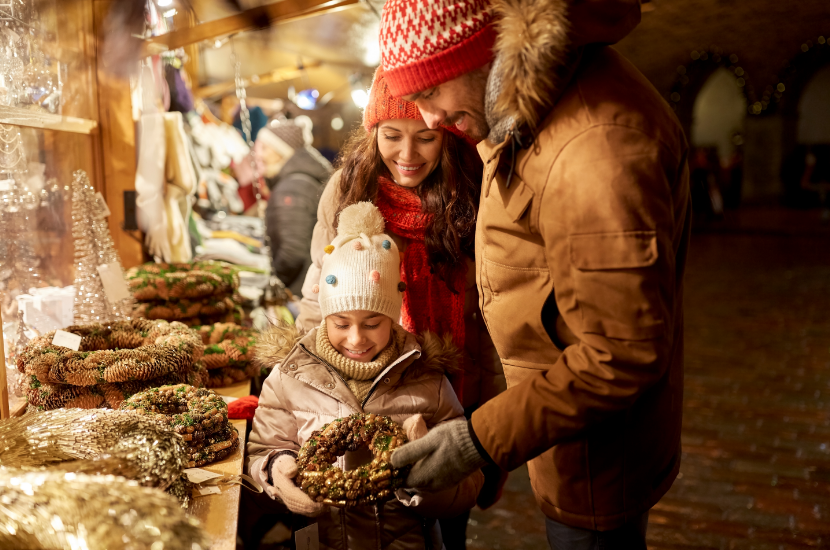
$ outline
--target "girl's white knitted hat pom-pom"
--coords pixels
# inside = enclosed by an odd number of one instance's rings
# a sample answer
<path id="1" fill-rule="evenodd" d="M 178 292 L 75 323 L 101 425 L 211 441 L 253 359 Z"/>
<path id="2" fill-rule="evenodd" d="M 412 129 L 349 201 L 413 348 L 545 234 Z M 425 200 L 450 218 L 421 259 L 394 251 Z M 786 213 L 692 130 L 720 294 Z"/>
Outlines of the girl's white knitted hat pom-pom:
<path id="1" fill-rule="evenodd" d="M 339 215 L 338 234 L 351 235 L 355 235 L 363 233 L 369 236 L 375 235 L 383 233 L 385 225 L 384 220 L 382 215 L 376 206 L 370 202 L 358 202 L 342 210 Z"/>

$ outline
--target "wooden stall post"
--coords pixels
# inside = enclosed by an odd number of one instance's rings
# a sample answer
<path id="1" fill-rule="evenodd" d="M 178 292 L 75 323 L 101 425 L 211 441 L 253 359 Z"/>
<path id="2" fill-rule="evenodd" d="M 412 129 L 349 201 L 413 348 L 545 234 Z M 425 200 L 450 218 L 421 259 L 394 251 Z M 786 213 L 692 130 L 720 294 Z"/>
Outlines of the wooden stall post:
<path id="1" fill-rule="evenodd" d="M 116 77 L 105 69 L 100 61 L 100 56 L 95 56 L 98 62 L 96 67 L 98 99 L 100 146 L 101 155 L 99 159 L 102 166 L 102 174 L 101 191 L 111 212 L 109 219 L 110 232 L 125 269 L 141 264 L 144 260 L 141 243 L 134 238 L 122 228 L 125 217 L 123 198 L 124 190 L 135 190 L 136 168 L 136 133 L 132 113 L 131 93 L 129 80 Z M 99 50 L 103 36 L 105 19 L 110 8 L 117 0 L 94 0 L 94 32 L 98 39 Z"/>
<path id="2" fill-rule="evenodd" d="M 0 355 L 3 359 L 3 365 L 1 370 L 0 368 L 0 419 L 10 419 L 9 402 L 9 398 L 6 374 L 4 340 L 2 337 L 2 312 L 0 312 Z"/>

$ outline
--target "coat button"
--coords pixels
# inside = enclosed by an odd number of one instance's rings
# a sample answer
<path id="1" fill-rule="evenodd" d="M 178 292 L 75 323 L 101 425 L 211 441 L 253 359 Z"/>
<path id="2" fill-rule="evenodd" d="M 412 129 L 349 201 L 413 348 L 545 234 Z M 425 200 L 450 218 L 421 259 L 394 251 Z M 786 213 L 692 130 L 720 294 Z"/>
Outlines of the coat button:
<path id="1" fill-rule="evenodd" d="M 332 389 L 336 386 L 332 383 L 328 383 L 324 386 L 329 389 Z"/>
<path id="2" fill-rule="evenodd" d="M 391 379 L 387 377 L 382 381 L 386 384 L 390 384 L 391 383 Z"/>
<path id="3" fill-rule="evenodd" d="M 290 364 L 289 367 L 290 370 L 297 370 L 297 365 L 295 364 Z"/>

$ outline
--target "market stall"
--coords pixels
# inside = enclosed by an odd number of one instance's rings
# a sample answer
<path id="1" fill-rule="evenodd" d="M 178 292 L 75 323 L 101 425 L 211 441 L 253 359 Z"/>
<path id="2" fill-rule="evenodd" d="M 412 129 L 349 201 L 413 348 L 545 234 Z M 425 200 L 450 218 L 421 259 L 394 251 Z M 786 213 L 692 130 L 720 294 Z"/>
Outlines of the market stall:
<path id="1" fill-rule="evenodd" d="M 262 371 L 251 361 L 259 330 L 275 319 L 291 322 L 290 293 L 273 273 L 264 219 L 268 175 L 280 161 L 280 148 L 293 137 L 256 141 L 262 108 L 283 117 L 286 111 L 258 98 L 247 99 L 246 86 L 307 78 L 307 69 L 324 65 L 316 59 L 264 72 L 257 66 L 244 68 L 241 53 L 252 45 L 246 33 L 260 26 L 299 21 L 358 4 L 355 0 L 288 0 L 234 13 L 205 14 L 183 4 L 164 11 L 164 2 L 144 2 L 138 33 L 124 33 L 123 3 L 105 0 L 0 3 L 0 202 L 0 316 L 4 365 L 0 370 L 0 436 L 14 451 L 0 452 L 1 487 L 14 487 L 17 468 L 42 467 L 51 476 L 67 474 L 54 491 L 16 500 L 23 518 L 46 500 L 55 503 L 55 514 L 76 526 L 46 536 L 0 520 L 0 546 L 67 547 L 80 540 L 107 543 L 79 530 L 90 517 L 78 498 L 97 498 L 103 507 L 103 475 L 123 478 L 123 498 L 117 506 L 130 506 L 132 498 L 148 498 L 158 506 L 135 509 L 143 521 L 152 521 L 159 509 L 170 517 L 170 532 L 159 534 L 118 531 L 149 548 L 178 534 L 182 547 L 235 548 L 241 490 L 262 489 L 243 480 L 246 422 L 228 417 L 228 403 L 257 391 Z M 119 440 L 164 441 L 169 451 L 141 466 Z M 198 70 L 200 60 L 208 59 L 225 46 L 233 73 L 229 84 Z M 311 126 L 290 123 L 300 149 L 327 163 L 311 145 Z M 349 98 L 351 68 L 334 70 L 336 92 Z M 25 428 L 52 421 L 55 438 L 29 438 Z M 22 459 L 19 451 L 41 446 L 58 450 L 48 457 Z M 119 57 L 116 37 L 126 36 L 129 55 Z M 279 134 L 272 119 L 267 127 Z"/>

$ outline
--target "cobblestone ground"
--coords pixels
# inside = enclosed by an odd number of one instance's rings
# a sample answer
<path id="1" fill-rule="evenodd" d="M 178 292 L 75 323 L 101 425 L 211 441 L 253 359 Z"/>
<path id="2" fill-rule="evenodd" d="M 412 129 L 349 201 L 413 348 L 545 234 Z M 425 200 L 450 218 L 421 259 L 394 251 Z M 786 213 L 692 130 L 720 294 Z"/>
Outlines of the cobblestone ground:
<path id="1" fill-rule="evenodd" d="M 792 231 L 764 231 L 762 218 L 729 231 L 694 234 L 686 281 L 686 373 L 683 456 L 680 476 L 670 491 L 651 512 L 648 540 L 650 549 L 743 549 L 768 550 L 830 547 L 830 236 L 825 229 Z M 534 503 L 525 468 L 512 473 L 502 501 L 490 511 L 473 511 L 468 532 L 468 549 L 545 549 L 543 518 Z M 805 213 L 805 221 L 816 217 Z"/>

